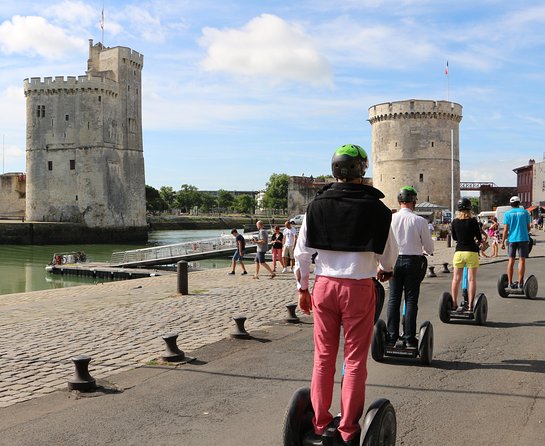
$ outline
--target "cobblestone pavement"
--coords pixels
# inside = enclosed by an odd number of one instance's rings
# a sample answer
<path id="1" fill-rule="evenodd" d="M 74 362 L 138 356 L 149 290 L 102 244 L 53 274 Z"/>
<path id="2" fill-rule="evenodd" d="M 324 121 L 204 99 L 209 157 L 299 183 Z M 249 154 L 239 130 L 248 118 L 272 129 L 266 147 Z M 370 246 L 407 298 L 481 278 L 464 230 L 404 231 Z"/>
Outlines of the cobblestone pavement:
<path id="1" fill-rule="evenodd" d="M 279 274 L 272 280 L 264 273 L 259 280 L 252 280 L 254 266 L 248 261 L 248 275 L 229 276 L 226 269 L 189 272 L 189 296 L 176 295 L 176 275 L 172 275 L 0 296 L 0 407 L 4 407 L 62 389 L 67 389 L 67 380 L 72 376 L 74 368 L 71 358 L 81 354 L 91 356 L 90 373 L 96 379 L 103 379 L 112 374 L 137 367 L 162 355 L 165 345 L 161 337 L 165 333 L 179 333 L 178 346 L 187 353 L 228 336 L 236 330 L 232 317 L 241 314 L 247 315 L 246 328 L 249 332 L 286 318 L 288 314 L 284 305 L 297 302 L 295 282 L 293 274 Z M 436 255 L 430 258 L 430 265 L 436 265 L 438 273 L 443 262 L 451 262 L 454 249 L 446 247 L 446 242 L 438 241 L 436 245 Z M 545 243 L 535 245 L 533 254 L 545 254 Z M 498 259 L 483 259 L 484 264 Z M 545 238 L 541 231 L 536 238 Z M 499 259 L 505 259 L 505 250 Z"/>

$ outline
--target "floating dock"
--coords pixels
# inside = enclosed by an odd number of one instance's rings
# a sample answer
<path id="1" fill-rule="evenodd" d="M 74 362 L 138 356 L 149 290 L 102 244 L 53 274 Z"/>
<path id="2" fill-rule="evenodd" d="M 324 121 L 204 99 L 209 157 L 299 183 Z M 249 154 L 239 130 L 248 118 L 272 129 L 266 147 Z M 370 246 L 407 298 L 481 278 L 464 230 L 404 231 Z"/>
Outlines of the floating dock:
<path id="1" fill-rule="evenodd" d="M 175 273 L 170 271 L 136 268 L 127 268 L 113 267 L 105 263 L 73 263 L 75 264 L 51 265 L 46 267 L 46 271 L 52 274 L 59 275 L 67 275 L 100 279 L 119 280 L 124 280 L 151 277 Z"/>

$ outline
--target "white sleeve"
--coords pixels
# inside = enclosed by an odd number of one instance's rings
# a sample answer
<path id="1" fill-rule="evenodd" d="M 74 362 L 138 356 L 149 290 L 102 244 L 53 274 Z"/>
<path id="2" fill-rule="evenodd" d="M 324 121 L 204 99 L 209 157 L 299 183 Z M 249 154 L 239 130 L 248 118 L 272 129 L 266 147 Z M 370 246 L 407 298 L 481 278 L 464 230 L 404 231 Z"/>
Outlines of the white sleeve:
<path id="1" fill-rule="evenodd" d="M 398 245 L 391 227 L 390 226 L 388 238 L 385 246 L 383 254 L 377 255 L 377 259 L 379 263 L 379 267 L 384 271 L 389 272 L 393 271 L 397 258 L 399 252 Z"/>
<path id="2" fill-rule="evenodd" d="M 306 234 L 307 230 L 306 225 L 306 218 L 304 218 L 301 226 L 294 251 L 295 261 L 295 266 L 294 273 L 297 280 L 297 288 L 300 289 L 307 290 L 309 286 L 310 266 L 312 262 L 312 255 L 316 253 L 315 249 L 306 246 Z"/>

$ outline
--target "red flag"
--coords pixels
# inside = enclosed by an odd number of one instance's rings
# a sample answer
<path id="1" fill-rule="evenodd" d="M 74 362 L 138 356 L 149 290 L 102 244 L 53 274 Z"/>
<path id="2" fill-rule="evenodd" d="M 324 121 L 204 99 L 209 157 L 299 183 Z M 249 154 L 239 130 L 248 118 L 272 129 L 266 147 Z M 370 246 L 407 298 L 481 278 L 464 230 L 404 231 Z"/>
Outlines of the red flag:
<path id="1" fill-rule="evenodd" d="M 449 66 L 448 61 L 447 59 L 445 70 L 445 75 L 449 76 L 448 75 L 449 73 Z"/>

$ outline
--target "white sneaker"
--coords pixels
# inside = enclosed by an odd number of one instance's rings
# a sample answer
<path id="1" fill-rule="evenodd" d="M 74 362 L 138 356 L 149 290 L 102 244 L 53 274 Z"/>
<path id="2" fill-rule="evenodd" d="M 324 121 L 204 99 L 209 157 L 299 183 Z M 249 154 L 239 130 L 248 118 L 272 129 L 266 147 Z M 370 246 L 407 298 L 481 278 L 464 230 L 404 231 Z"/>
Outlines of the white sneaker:
<path id="1" fill-rule="evenodd" d="M 291 268 L 290 271 L 291 272 L 293 273 L 294 272 L 294 268 Z"/>
<path id="2" fill-rule="evenodd" d="M 282 271 L 282 273 L 286 273 L 287 271 L 287 267 L 284 267 Z"/>

